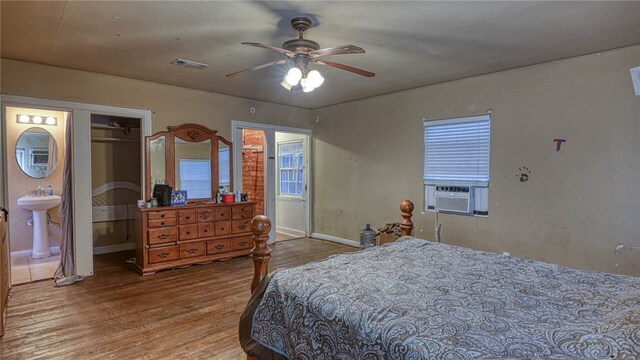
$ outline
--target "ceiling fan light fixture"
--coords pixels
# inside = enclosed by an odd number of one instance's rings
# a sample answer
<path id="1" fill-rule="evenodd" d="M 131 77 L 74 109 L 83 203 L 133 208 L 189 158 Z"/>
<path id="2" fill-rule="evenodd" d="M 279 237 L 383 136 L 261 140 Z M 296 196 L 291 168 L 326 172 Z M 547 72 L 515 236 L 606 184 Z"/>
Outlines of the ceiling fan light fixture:
<path id="1" fill-rule="evenodd" d="M 324 79 L 320 73 L 320 72 L 316 70 L 313 70 L 308 73 L 307 78 L 307 82 L 311 82 L 309 84 L 315 88 L 319 87 L 323 84 L 324 80 Z"/>
<path id="2" fill-rule="evenodd" d="M 284 81 L 290 85 L 292 87 L 298 84 L 302 78 L 302 72 L 299 68 L 295 67 L 292 67 L 288 72 L 284 79 Z"/>

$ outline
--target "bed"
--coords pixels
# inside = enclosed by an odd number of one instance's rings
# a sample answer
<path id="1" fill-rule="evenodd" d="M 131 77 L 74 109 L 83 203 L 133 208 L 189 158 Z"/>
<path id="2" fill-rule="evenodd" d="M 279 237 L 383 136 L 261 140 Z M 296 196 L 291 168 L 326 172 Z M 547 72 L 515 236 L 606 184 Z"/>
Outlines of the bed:
<path id="1" fill-rule="evenodd" d="M 572 269 L 562 266 L 437 243 L 411 237 L 413 204 L 406 200 L 401 204 L 403 237 L 395 242 L 357 252 L 338 255 L 291 269 L 282 269 L 267 274 L 270 250 L 267 244 L 270 222 L 265 216 L 255 217 L 252 223 L 255 245 L 252 254 L 255 270 L 251 286 L 252 296 L 241 318 L 239 334 L 241 345 L 250 358 L 273 359 L 640 359 L 640 278 Z"/>

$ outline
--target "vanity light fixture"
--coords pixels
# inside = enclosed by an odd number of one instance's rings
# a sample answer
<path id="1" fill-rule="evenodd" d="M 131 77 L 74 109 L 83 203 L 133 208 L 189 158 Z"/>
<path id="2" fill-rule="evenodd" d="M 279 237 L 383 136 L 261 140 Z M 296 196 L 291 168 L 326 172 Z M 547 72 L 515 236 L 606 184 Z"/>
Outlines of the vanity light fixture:
<path id="1" fill-rule="evenodd" d="M 49 116 L 45 118 L 41 116 L 35 115 L 17 114 L 17 123 L 28 124 L 49 125 L 53 125 L 53 126 L 57 125 L 57 117 Z"/>

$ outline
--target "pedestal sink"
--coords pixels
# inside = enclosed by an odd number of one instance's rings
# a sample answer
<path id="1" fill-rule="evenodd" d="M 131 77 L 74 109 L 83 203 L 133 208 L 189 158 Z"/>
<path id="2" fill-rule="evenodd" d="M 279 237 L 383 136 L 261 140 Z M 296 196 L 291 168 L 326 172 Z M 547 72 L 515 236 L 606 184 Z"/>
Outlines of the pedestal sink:
<path id="1" fill-rule="evenodd" d="M 48 239 L 47 222 L 47 210 L 51 209 L 60 204 L 61 200 L 61 197 L 56 195 L 51 195 L 49 196 L 25 196 L 21 197 L 17 200 L 17 204 L 23 208 L 32 211 L 33 215 L 33 243 L 32 258 L 42 258 L 51 256 Z"/>

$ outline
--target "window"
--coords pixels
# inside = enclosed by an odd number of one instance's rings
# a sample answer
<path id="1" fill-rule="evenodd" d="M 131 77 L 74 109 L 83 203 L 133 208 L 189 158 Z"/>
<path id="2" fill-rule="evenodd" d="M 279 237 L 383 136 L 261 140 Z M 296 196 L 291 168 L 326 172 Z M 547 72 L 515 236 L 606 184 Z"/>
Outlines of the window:
<path id="1" fill-rule="evenodd" d="M 180 190 L 187 190 L 187 197 L 190 199 L 211 198 L 211 164 L 209 159 L 180 159 L 179 165 L 180 183 Z"/>
<path id="2" fill-rule="evenodd" d="M 279 190 L 280 195 L 299 196 L 303 196 L 303 163 L 303 141 L 293 141 L 295 142 L 278 143 Z"/>
<path id="3" fill-rule="evenodd" d="M 219 181 L 219 188 L 226 191 L 230 191 L 230 166 L 229 151 L 229 147 L 225 148 L 220 148 L 218 154 Z"/>
<path id="4" fill-rule="evenodd" d="M 425 208 L 434 209 L 436 197 L 435 193 L 438 186 L 453 186 L 470 190 L 469 193 L 475 202 L 469 206 L 469 212 L 487 215 L 488 199 L 490 140 L 490 115 L 482 115 L 469 117 L 430 121 L 424 120 L 424 173 L 423 178 L 425 186 Z"/>

